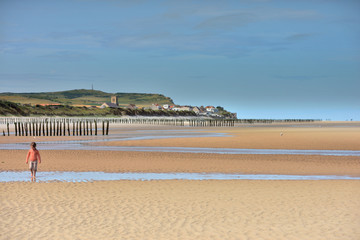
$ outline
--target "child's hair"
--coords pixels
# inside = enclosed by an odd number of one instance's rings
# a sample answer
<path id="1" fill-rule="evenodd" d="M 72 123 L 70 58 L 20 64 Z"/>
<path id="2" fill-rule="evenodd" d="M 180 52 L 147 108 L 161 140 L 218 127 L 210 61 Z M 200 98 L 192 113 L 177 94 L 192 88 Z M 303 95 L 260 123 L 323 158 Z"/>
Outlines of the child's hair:
<path id="1" fill-rule="evenodd" d="M 30 145 L 30 146 L 35 148 L 36 150 L 36 143 L 34 142 L 33 141 Z"/>

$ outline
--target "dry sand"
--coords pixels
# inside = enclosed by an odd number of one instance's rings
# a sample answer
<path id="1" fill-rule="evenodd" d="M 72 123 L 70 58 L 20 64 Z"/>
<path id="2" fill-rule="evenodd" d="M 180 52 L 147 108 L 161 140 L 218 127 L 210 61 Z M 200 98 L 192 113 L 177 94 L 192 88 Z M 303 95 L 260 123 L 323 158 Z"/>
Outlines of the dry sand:
<path id="1" fill-rule="evenodd" d="M 173 181 L 120 181 L 77 183 L 54 182 L 50 183 L 0 183 L 0 239 L 256 239 L 360 239 L 360 181 L 350 180 L 306 181 L 252 181 L 248 180 L 200 181 Z M 142 152 L 84 151 L 59 151 L 41 150 L 41 143 L 39 149 L 44 162 L 39 166 L 40 171 L 174 172 L 220 172 L 321 175 L 347 175 L 360 176 L 360 157 L 282 155 L 238 155 Z M 129 146 L 173 146 L 208 147 L 316 149 L 360 150 L 360 127 L 327 126 L 315 127 L 308 125 L 297 127 L 271 125 L 266 126 L 217 129 L 211 127 L 206 131 L 227 132 L 231 137 L 129 141 L 114 142 L 109 144 Z M 25 160 L 26 150 L 0 150 L 0 171 L 9 170 L 26 170 Z M 30 141 L 30 137 L 0 137 L 0 143 Z M 52 137 L 51 140 L 61 140 L 65 137 Z M 42 137 L 35 140 L 42 141 L 48 139 Z"/>
<path id="2" fill-rule="evenodd" d="M 207 239 L 247 239 L 252 240 L 267 239 L 284 240 L 299 239 L 335 239 L 358 240 L 360 235 L 360 181 L 243 181 L 124 181 L 81 183 L 0 183 L 0 198 L 1 226 L 0 239 L 145 239 Z"/>

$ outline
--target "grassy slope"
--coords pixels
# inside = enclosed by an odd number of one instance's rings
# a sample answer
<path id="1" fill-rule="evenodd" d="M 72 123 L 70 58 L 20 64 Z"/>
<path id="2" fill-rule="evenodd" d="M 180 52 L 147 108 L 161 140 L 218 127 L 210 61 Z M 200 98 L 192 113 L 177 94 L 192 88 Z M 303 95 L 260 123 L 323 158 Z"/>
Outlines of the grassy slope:
<path id="1" fill-rule="evenodd" d="M 30 104 L 34 105 L 39 104 L 55 104 L 57 103 L 65 105 L 93 105 L 98 106 L 105 102 L 110 102 L 110 97 L 115 94 L 94 90 L 89 90 L 79 89 L 81 90 L 76 90 L 53 92 L 31 93 L 0 93 L 0 100 L 4 100 L 24 104 Z M 125 106 L 131 103 L 141 106 L 148 106 L 153 103 L 164 104 L 173 104 L 172 99 L 163 95 L 159 94 L 130 93 L 116 93 L 119 99 L 119 104 Z"/>
<path id="2" fill-rule="evenodd" d="M 123 108 L 112 109 L 110 108 L 103 108 L 105 109 L 95 108 L 79 107 L 62 105 L 58 106 L 26 106 L 11 102 L 0 100 L 0 116 L 105 116 L 109 117 L 114 116 L 125 116 L 123 115 L 131 116 L 135 115 L 146 116 L 193 116 L 197 115 L 194 112 L 186 111 L 177 112 L 173 111 L 165 111 L 161 110 L 157 111 L 140 109 L 134 110 Z"/>

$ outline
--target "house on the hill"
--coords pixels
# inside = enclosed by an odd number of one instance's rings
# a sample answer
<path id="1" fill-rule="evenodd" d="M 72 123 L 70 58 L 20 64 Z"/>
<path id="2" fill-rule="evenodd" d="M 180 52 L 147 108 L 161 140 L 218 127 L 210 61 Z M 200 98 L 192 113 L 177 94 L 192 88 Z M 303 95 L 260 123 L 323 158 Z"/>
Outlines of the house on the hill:
<path id="1" fill-rule="evenodd" d="M 134 104 L 129 104 L 127 107 L 128 109 L 135 110 L 139 108 Z"/>
<path id="2" fill-rule="evenodd" d="M 111 102 L 109 103 L 110 102 L 103 103 L 100 107 L 101 109 L 106 108 L 119 108 L 118 103 L 118 97 L 114 95 L 115 96 L 111 96 Z"/>
<path id="3" fill-rule="evenodd" d="M 196 106 L 192 108 L 192 111 L 196 113 L 197 114 L 199 114 L 201 111 L 199 107 Z"/>
<path id="4" fill-rule="evenodd" d="M 106 108 L 119 108 L 119 106 L 113 103 L 105 102 L 107 103 L 103 103 L 100 107 L 101 109 Z"/>
<path id="5" fill-rule="evenodd" d="M 192 109 L 192 107 L 190 106 L 181 106 L 180 109 L 180 111 L 191 111 Z"/>
<path id="6" fill-rule="evenodd" d="M 161 106 L 158 104 L 153 104 L 149 107 L 153 110 L 161 110 Z"/>
<path id="7" fill-rule="evenodd" d="M 207 112 L 214 113 L 219 111 L 213 106 L 207 106 L 206 109 Z"/>

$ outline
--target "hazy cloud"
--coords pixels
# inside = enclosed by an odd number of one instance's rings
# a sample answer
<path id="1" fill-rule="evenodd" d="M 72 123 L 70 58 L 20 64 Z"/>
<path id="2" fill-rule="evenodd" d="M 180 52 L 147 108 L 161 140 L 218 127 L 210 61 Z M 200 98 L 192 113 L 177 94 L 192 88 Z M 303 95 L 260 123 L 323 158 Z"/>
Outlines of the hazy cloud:
<path id="1" fill-rule="evenodd" d="M 298 34 L 294 34 L 287 37 L 286 40 L 291 41 L 298 41 L 306 39 L 311 37 L 315 35 L 316 34 L 308 33 L 300 33 Z"/>

